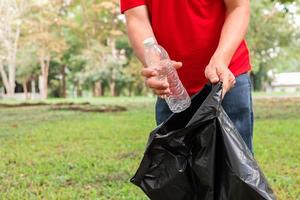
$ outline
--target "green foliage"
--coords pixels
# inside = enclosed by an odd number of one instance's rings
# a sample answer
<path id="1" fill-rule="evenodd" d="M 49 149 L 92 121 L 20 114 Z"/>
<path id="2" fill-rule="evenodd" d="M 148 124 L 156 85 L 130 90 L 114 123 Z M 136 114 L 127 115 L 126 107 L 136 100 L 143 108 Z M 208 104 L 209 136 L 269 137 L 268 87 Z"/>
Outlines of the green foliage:
<path id="1" fill-rule="evenodd" d="M 50 61 L 49 84 L 51 96 L 56 95 L 62 96 L 62 92 L 56 92 L 68 89 L 69 93 L 73 90 L 81 91 L 86 90 L 91 91 L 100 80 L 106 95 L 109 90 L 112 95 L 120 94 L 125 95 L 141 95 L 149 92 L 144 85 L 144 81 L 140 74 L 141 65 L 135 57 L 127 38 L 124 20 L 119 12 L 119 1 L 95 0 L 47 1 L 26 1 L 26 11 L 22 17 L 20 41 L 17 58 L 17 81 L 32 80 L 38 81 L 38 75 L 42 71 L 37 69 L 37 65 L 43 60 Z M 298 49 L 300 48 L 300 35 L 299 26 L 295 26 L 295 20 L 299 14 L 299 1 L 285 0 L 278 1 L 272 0 L 251 0 L 251 21 L 247 38 L 250 50 L 253 67 L 252 73 L 256 89 L 261 89 L 265 82 L 271 81 L 267 74 L 269 70 L 277 72 L 300 70 Z M 62 84 L 56 77 L 65 77 L 65 84 Z M 60 70 L 63 66 L 66 70 Z"/>
<path id="2" fill-rule="evenodd" d="M 33 46 L 27 45 L 23 46 L 19 51 L 17 57 L 17 67 L 16 76 L 17 80 L 21 82 L 21 83 L 29 81 L 37 77 L 39 73 L 39 65 L 38 60 L 35 53 L 37 51 L 36 50 Z"/>
<path id="3" fill-rule="evenodd" d="M 260 90 L 262 86 L 263 82 L 267 82 L 268 78 L 267 74 L 270 70 L 279 72 L 289 70 L 300 70 L 299 63 L 295 59 L 291 59 L 291 57 L 295 56 L 296 52 L 292 53 L 291 49 L 295 49 L 298 45 L 296 41 L 299 36 L 299 28 L 295 24 L 295 13 L 293 13 L 291 7 L 297 8 L 297 4 L 281 4 L 277 2 L 272 2 L 268 0 L 253 0 L 251 3 L 251 20 L 247 37 L 247 39 L 250 49 L 253 68 L 254 80 L 255 89 Z M 283 2 L 287 3 L 288 1 Z"/>
<path id="4" fill-rule="evenodd" d="M 128 40 L 127 35 L 126 37 L 122 37 L 117 40 L 116 43 L 116 49 L 121 50 L 125 50 L 126 56 L 128 59 L 132 59 L 130 58 L 134 57 L 134 53 L 133 50 L 130 45 Z"/>

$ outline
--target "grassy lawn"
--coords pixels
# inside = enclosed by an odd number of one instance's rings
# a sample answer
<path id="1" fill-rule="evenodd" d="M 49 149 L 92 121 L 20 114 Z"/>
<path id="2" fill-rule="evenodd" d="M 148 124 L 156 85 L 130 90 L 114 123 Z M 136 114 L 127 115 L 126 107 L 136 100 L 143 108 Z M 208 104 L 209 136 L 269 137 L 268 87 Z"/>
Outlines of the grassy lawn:
<path id="1" fill-rule="evenodd" d="M 51 111 L 47 106 L 39 107 L 13 108 L 0 108 L 0 199 L 92 199 L 115 200 L 130 200 L 147 199 L 138 188 L 129 183 L 130 178 L 136 170 L 142 156 L 149 132 L 155 127 L 153 110 L 154 98 L 140 98 L 114 98 L 92 99 L 91 102 L 95 104 L 119 104 L 127 107 L 129 111 L 118 113 L 86 113 L 70 111 Z M 300 99 L 293 98 L 276 100 L 259 98 L 255 102 L 256 119 L 254 144 L 255 148 L 255 156 L 277 194 L 279 200 L 296 200 L 300 198 Z M 54 103 L 59 100 L 49 100 Z M 81 102 L 86 100 L 75 100 Z"/>

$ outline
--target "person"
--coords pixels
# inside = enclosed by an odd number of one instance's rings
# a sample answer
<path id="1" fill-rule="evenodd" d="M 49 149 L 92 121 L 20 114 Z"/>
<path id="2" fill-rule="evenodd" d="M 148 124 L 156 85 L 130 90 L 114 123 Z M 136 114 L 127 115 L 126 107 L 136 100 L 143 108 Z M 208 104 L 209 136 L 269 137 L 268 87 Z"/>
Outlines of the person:
<path id="1" fill-rule="evenodd" d="M 137 0 L 120 0 L 121 12 L 125 14 L 128 36 L 136 55 L 144 66 L 145 66 L 143 41 L 147 38 L 154 37 L 168 52 L 175 68 L 176 68 L 180 79 L 190 95 L 197 93 L 207 82 L 216 83 L 222 80 L 223 84 L 223 93 L 224 97 L 222 103 L 223 108 L 235 125 L 248 147 L 252 152 L 253 124 L 252 97 L 251 96 L 251 81 L 248 73 L 251 69 L 249 51 L 246 42 L 244 38 L 246 34 L 249 22 L 250 14 L 250 4 L 249 0 Z M 145 81 L 148 87 L 151 88 L 158 97 L 156 104 L 156 121 L 159 125 L 172 114 L 164 99 L 160 97 L 170 94 L 169 83 L 156 79 L 157 73 L 155 70 L 146 67 L 142 69 L 141 74 L 145 77 Z"/>

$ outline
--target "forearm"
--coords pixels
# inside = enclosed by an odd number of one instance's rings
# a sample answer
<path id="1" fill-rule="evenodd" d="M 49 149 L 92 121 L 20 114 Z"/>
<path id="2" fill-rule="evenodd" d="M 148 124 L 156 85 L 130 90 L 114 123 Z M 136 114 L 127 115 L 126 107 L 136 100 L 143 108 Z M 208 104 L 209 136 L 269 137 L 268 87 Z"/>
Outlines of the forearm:
<path id="1" fill-rule="evenodd" d="M 226 19 L 222 30 L 220 39 L 218 47 L 213 56 L 223 60 L 228 67 L 232 58 L 237 49 L 244 38 L 246 34 L 249 22 L 250 14 L 250 9 L 249 0 L 227 0 L 228 5 L 227 6 L 227 10 Z"/>
<path id="2" fill-rule="evenodd" d="M 140 6 L 129 10 L 125 12 L 127 27 L 128 36 L 134 51 L 139 60 L 143 63 L 144 66 L 146 66 L 144 58 L 144 51 L 143 42 L 146 38 L 153 37 L 154 37 L 154 34 L 151 26 L 150 23 L 146 6 Z"/>

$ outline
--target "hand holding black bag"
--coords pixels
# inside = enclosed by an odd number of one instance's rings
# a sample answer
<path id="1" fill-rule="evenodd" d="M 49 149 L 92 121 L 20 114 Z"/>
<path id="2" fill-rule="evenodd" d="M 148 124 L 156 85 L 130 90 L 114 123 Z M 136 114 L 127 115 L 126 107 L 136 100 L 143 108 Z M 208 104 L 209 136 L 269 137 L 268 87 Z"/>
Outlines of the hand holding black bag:
<path id="1" fill-rule="evenodd" d="M 276 199 L 265 178 L 248 148 L 221 106 L 222 83 L 212 86 L 207 86 L 192 98 L 192 104 L 188 109 L 181 113 L 174 114 L 165 122 L 151 132 L 143 159 L 135 175 L 130 181 L 140 187 L 147 195 L 151 200 L 271 200 Z"/>

